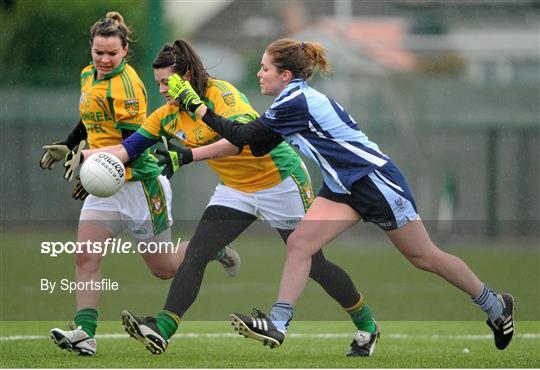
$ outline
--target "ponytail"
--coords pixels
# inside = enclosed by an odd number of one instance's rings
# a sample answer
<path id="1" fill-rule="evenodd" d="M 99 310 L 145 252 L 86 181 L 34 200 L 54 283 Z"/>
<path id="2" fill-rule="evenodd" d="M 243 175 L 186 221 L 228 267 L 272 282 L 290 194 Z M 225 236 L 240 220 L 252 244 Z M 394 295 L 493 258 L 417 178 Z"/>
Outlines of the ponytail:
<path id="1" fill-rule="evenodd" d="M 190 82 L 194 89 L 201 97 L 205 95 L 209 75 L 204 67 L 200 58 L 191 46 L 185 40 L 176 40 L 174 44 L 166 43 L 152 64 L 153 68 L 161 68 L 172 67 L 173 72 L 183 76 L 189 71 L 190 73 Z"/>
<path id="2" fill-rule="evenodd" d="M 301 78 L 309 81 L 316 69 L 321 75 L 326 75 L 330 72 L 331 68 L 327 58 L 325 50 L 320 43 L 312 42 L 302 42 L 290 39 L 281 39 L 272 43 L 266 48 L 265 52 L 271 56 L 274 65 L 281 71 L 290 70 L 295 78 Z"/>

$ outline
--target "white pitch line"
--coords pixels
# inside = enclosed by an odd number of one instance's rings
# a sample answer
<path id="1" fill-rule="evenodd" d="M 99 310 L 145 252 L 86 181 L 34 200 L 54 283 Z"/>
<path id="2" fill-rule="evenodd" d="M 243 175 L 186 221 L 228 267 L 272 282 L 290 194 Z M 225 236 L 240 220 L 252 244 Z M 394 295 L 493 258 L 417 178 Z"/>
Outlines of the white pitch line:
<path id="1" fill-rule="evenodd" d="M 437 334 L 427 335 L 397 334 L 384 334 L 382 337 L 392 339 L 408 339 L 451 340 L 490 340 L 494 337 L 491 335 L 441 335 Z M 177 333 L 172 339 L 178 339 L 223 338 L 240 338 L 242 337 L 235 333 Z M 337 333 L 314 333 L 308 334 L 296 333 L 292 333 L 287 336 L 293 338 L 300 338 L 315 339 L 350 338 L 353 334 Z M 0 341 L 44 340 L 51 337 L 43 335 L 17 335 L 15 336 L 4 336 L 0 337 Z M 116 333 L 118 334 L 100 334 L 96 335 L 96 339 L 127 339 L 130 337 L 126 334 Z M 540 339 L 540 333 L 525 333 L 521 334 L 516 334 L 516 338 L 523 339 Z"/>

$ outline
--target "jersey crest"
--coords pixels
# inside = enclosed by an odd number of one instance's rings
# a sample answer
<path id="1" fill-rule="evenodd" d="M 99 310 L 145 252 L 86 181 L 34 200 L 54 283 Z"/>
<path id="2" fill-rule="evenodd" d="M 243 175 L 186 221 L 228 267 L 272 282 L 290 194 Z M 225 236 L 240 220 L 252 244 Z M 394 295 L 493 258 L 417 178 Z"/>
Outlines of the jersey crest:
<path id="1" fill-rule="evenodd" d="M 275 119 L 276 115 L 276 112 L 274 110 L 270 109 L 269 109 L 265 112 L 264 116 L 269 119 Z"/>
<path id="2" fill-rule="evenodd" d="M 139 103 L 138 99 L 128 99 L 126 100 L 125 101 L 125 109 L 128 114 L 132 115 L 136 115 L 139 111 Z"/>
<path id="3" fill-rule="evenodd" d="M 221 94 L 221 95 L 224 101 L 228 106 L 232 107 L 235 105 L 236 101 L 235 102 L 235 97 L 232 91 L 226 91 Z"/>

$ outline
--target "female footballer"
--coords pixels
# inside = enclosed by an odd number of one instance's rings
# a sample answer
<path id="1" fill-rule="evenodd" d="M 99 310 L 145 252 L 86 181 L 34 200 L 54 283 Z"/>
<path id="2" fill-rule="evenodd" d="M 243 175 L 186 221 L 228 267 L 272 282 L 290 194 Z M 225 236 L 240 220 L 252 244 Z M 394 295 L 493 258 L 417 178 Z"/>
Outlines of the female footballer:
<path id="1" fill-rule="evenodd" d="M 132 31 L 125 23 L 122 15 L 116 12 L 111 12 L 90 27 L 90 39 L 92 63 L 81 71 L 80 121 L 65 141 L 45 146 L 45 152 L 40 161 L 41 168 L 50 169 L 68 153 L 69 162 L 77 162 L 77 157 L 69 153 L 69 149 L 81 149 L 87 139 L 90 148 L 100 148 L 120 143 L 144 123 L 146 118 L 147 101 L 145 87 L 134 69 L 127 63 L 127 59 Z M 80 215 L 77 240 L 81 242 L 102 243 L 109 238 L 113 238 L 123 230 L 128 230 L 139 242 L 167 242 L 171 240 L 170 227 L 172 223 L 171 206 L 171 191 L 168 179 L 161 175 L 161 169 L 147 151 L 128 164 L 126 176 L 127 182 L 118 193 L 108 198 L 100 198 L 87 194 L 78 181 L 73 194 L 73 198 L 85 200 Z M 96 351 L 95 333 L 98 321 L 98 306 L 100 295 L 99 290 L 76 290 L 77 311 L 74 317 L 74 328 L 66 330 L 56 328 L 51 330 L 51 338 L 59 347 L 84 355 L 94 355 Z M 167 279 L 173 276 L 181 262 L 187 243 L 183 243 L 178 253 L 146 253 L 142 256 L 151 272 L 159 278 Z M 101 281 L 101 255 L 84 250 L 75 256 L 77 282 Z M 222 258 L 228 268 L 236 252 L 228 249 L 229 258 Z M 71 182 L 74 175 L 73 171 L 66 171 L 65 178 Z"/>
<path id="2" fill-rule="evenodd" d="M 287 254 L 277 302 L 273 305 L 269 317 L 259 315 L 256 319 L 240 314 L 232 314 L 231 319 L 242 334 L 275 347 L 283 342 L 287 325 L 292 317 L 295 303 L 302 293 L 310 270 L 311 257 L 327 243 L 362 219 L 376 224 L 384 231 L 398 250 L 417 268 L 437 274 L 470 296 L 488 316 L 487 324 L 493 331 L 497 349 L 505 349 L 512 338 L 514 330 L 514 299 L 509 293 L 497 294 L 483 283 L 461 259 L 440 250 L 431 240 L 420 218 L 412 195 L 404 176 L 394 162 L 360 130 L 356 122 L 341 105 L 307 84 L 316 68 L 323 73 L 329 72 L 330 67 L 323 47 L 318 43 L 281 39 L 270 44 L 263 53 L 258 77 L 262 94 L 277 97 L 264 115 L 247 124 L 240 124 L 224 119 L 206 106 L 188 82 L 176 75 L 169 79 L 170 95 L 179 101 L 184 108 L 194 113 L 225 138 L 238 145 L 267 143 L 267 149 L 284 140 L 318 163 L 324 178 L 323 187 L 302 221 L 287 240 Z"/>

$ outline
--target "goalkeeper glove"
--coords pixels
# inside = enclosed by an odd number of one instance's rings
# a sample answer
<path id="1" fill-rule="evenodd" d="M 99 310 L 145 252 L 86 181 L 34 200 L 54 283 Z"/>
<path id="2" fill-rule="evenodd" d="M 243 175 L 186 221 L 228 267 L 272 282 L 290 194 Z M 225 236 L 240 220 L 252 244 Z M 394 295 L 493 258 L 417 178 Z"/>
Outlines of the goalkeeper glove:
<path id="1" fill-rule="evenodd" d="M 194 90 L 189 81 L 182 80 L 178 74 L 173 74 L 175 75 L 170 76 L 168 81 L 169 89 L 169 95 L 175 99 L 185 110 L 190 112 L 196 114 L 198 110 L 203 104 L 203 102 L 195 90 Z"/>
<path id="2" fill-rule="evenodd" d="M 60 142 L 56 142 L 42 147 L 45 151 L 42 156 L 40 160 L 40 168 L 45 169 L 51 170 L 55 166 L 56 162 L 60 161 L 65 158 L 66 154 L 70 151 L 64 140 Z"/>
<path id="3" fill-rule="evenodd" d="M 86 142 L 84 140 L 79 143 L 77 147 L 71 151 L 68 152 L 65 157 L 64 167 L 65 167 L 64 179 L 70 183 L 73 179 L 75 174 L 75 170 L 79 167 L 83 160 L 82 150 L 84 149 Z"/>
<path id="4" fill-rule="evenodd" d="M 84 187 L 83 187 L 79 176 L 76 177 L 77 182 L 73 190 L 72 194 L 72 198 L 74 199 L 78 199 L 82 201 L 86 199 L 89 194 Z"/>
<path id="5" fill-rule="evenodd" d="M 165 176 L 169 179 L 173 176 L 176 171 L 182 166 L 190 163 L 193 161 L 193 157 L 192 150 L 172 144 L 170 142 L 166 144 L 166 149 L 161 148 L 157 148 L 154 153 L 155 153 L 159 160 L 157 164 L 164 167 L 161 174 Z"/>

